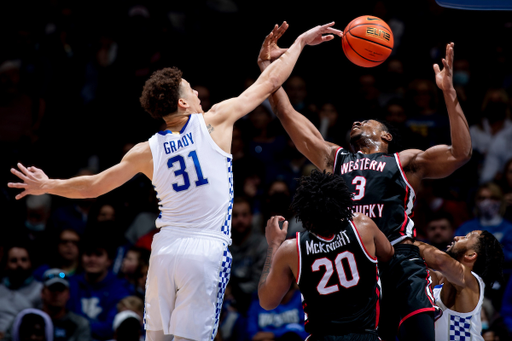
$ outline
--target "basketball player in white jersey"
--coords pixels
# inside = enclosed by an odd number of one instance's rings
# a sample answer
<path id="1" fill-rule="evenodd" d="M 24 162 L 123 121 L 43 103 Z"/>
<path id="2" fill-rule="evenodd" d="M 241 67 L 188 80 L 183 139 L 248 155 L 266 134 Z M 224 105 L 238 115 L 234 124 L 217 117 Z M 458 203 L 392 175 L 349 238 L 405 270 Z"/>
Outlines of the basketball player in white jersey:
<path id="1" fill-rule="evenodd" d="M 435 302 L 443 311 L 443 315 L 435 322 L 435 341 L 455 340 L 466 341 L 483 341 L 481 321 L 481 310 L 484 297 L 484 290 L 486 285 L 492 286 L 494 282 L 502 279 L 503 252 L 500 244 L 494 236 L 487 231 L 476 231 L 469 232 L 465 237 L 455 237 L 454 241 L 448 248 L 446 252 L 441 251 L 435 247 L 418 241 L 414 242 L 420 249 L 420 253 L 427 263 L 428 267 L 437 271 L 430 271 L 433 281 Z"/>
<path id="2" fill-rule="evenodd" d="M 12 172 L 24 182 L 7 184 L 12 188 L 24 189 L 15 198 L 20 199 L 27 195 L 53 194 L 69 198 L 87 198 L 100 196 L 122 185 L 138 173 L 142 173 L 152 180 L 159 200 L 161 212 L 155 223 L 162 230 L 154 237 L 148 275 L 145 305 L 146 341 L 177 340 L 213 340 L 216 334 L 225 288 L 229 278 L 231 259 L 227 246 L 231 243 L 230 231 L 233 189 L 230 151 L 233 125 L 235 121 L 252 111 L 260 104 L 288 78 L 303 48 L 307 45 L 316 45 L 334 38 L 333 34 L 339 35 L 340 31 L 333 28 L 334 23 L 318 26 L 300 35 L 286 52 L 248 88 L 238 97 L 227 100 L 215 105 L 207 112 L 203 113 L 197 93 L 182 76 L 178 68 L 167 68 L 155 72 L 145 84 L 141 98 L 142 107 L 154 117 L 165 119 L 166 130 L 157 133 L 147 141 L 138 144 L 125 155 L 120 163 L 96 175 L 77 177 L 65 180 L 49 179 L 41 169 L 18 164 L 20 171 L 12 168 Z M 275 42 L 276 37 L 282 28 L 276 26 L 264 41 L 262 49 Z"/>

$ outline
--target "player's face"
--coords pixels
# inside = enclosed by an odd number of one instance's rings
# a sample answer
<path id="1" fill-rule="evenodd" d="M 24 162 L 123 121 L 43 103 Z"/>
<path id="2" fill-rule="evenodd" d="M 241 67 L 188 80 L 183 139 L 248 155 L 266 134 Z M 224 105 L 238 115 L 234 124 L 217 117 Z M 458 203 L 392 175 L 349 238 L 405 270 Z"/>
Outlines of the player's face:
<path id="1" fill-rule="evenodd" d="M 483 232 L 479 230 L 476 230 L 469 233 L 465 236 L 456 236 L 453 242 L 448 248 L 446 252 L 455 259 L 459 260 L 469 251 L 473 251 L 477 249 L 477 243 L 478 245 L 480 234 Z"/>
<path id="2" fill-rule="evenodd" d="M 368 139 L 374 141 L 380 141 L 381 136 L 382 132 L 382 126 L 379 122 L 372 120 L 366 120 L 362 121 L 357 121 L 353 123 L 352 128 L 350 132 L 350 136 L 351 142 L 361 138 Z"/>
<path id="3" fill-rule="evenodd" d="M 190 109 L 195 113 L 201 113 L 203 112 L 201 104 L 200 105 L 201 102 L 198 96 L 198 92 L 191 87 L 190 83 L 189 83 L 184 79 L 182 79 L 181 85 L 180 96 L 190 105 Z"/>

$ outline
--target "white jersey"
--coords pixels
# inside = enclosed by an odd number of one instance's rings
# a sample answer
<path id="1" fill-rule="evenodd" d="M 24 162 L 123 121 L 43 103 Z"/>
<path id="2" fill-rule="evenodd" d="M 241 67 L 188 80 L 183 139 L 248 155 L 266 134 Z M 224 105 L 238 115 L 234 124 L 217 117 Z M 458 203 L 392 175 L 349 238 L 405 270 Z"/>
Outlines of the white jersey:
<path id="1" fill-rule="evenodd" d="M 233 196 L 232 155 L 225 152 L 215 143 L 209 134 L 202 114 L 191 114 L 186 124 L 179 133 L 173 133 L 168 130 L 158 132 L 149 139 L 149 143 L 153 159 L 154 168 L 152 181 L 159 201 L 160 212 L 155 225 L 159 228 L 168 228 L 188 234 L 196 234 L 219 237 L 231 245 L 231 217 Z"/>
<path id="2" fill-rule="evenodd" d="M 451 340 L 470 341 L 482 341 L 484 340 L 481 334 L 482 330 L 481 321 L 481 310 L 484 297 L 484 293 L 485 285 L 482 279 L 476 274 L 472 272 L 479 284 L 480 290 L 480 297 L 477 305 L 473 311 L 466 313 L 460 313 L 447 308 L 441 299 L 441 291 L 443 285 L 439 285 L 434 288 L 434 296 L 436 304 L 443 310 L 443 315 L 435 323 L 435 336 L 436 341 L 447 341 Z"/>

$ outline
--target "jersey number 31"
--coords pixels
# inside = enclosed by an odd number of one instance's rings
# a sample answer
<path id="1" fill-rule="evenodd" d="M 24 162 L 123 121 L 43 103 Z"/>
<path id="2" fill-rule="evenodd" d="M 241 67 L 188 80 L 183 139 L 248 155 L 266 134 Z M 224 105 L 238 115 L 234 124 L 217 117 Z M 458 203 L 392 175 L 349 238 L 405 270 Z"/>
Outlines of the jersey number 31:
<path id="1" fill-rule="evenodd" d="M 167 164 L 168 168 L 175 168 L 174 165 L 175 163 L 179 163 L 179 168 L 175 169 L 174 173 L 176 177 L 181 176 L 183 177 L 183 184 L 178 186 L 178 183 L 173 183 L 172 186 L 175 191 L 178 192 L 186 190 L 190 187 L 190 179 L 188 174 L 186 170 L 186 166 L 184 158 L 182 155 L 177 155 L 168 159 Z M 208 180 L 203 177 L 201 166 L 195 149 L 188 154 L 188 157 L 192 158 L 197 176 L 198 181 L 195 181 L 195 185 L 198 186 L 208 184 Z"/>

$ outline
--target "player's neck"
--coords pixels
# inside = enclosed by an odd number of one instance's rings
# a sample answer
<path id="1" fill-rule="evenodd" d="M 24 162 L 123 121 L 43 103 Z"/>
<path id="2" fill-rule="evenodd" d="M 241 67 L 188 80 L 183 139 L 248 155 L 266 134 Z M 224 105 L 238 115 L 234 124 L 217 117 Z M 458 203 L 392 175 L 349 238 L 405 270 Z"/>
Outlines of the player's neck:
<path id="1" fill-rule="evenodd" d="M 166 129 L 172 131 L 173 133 L 177 133 L 180 132 L 183 127 L 188 121 L 189 118 L 191 114 L 185 111 L 186 112 L 178 112 L 175 114 L 170 115 L 166 117 L 164 117 L 164 120 L 166 125 Z"/>
<path id="2" fill-rule="evenodd" d="M 356 141 L 355 145 L 353 145 L 355 150 L 364 154 L 383 153 L 387 153 L 387 145 L 384 144 L 380 141 L 374 141 L 370 139 L 360 139 Z"/>

